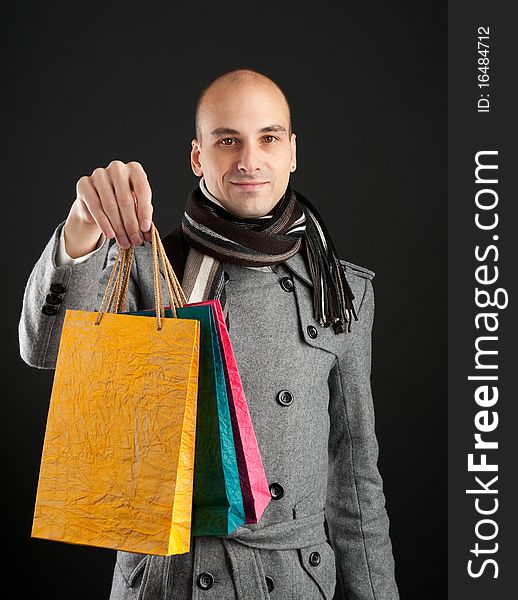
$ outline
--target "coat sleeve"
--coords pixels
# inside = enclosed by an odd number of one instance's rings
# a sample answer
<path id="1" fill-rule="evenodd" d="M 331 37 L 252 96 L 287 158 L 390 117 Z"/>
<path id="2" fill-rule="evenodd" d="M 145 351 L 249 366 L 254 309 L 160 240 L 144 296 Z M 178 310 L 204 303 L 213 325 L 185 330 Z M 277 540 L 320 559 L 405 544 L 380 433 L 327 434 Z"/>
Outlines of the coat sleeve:
<path id="1" fill-rule="evenodd" d="M 399 595 L 395 579 L 395 568 L 381 476 L 377 466 L 378 452 L 370 377 L 371 371 L 371 338 L 374 315 L 374 293 L 371 278 L 366 277 L 357 321 L 352 322 L 350 335 L 342 356 L 338 356 L 329 378 L 330 400 L 329 406 L 330 421 L 328 487 L 325 511 L 329 538 L 335 552 L 338 580 L 344 598 L 348 600 L 397 600 Z"/>
<path id="2" fill-rule="evenodd" d="M 18 329 L 20 357 L 30 366 L 42 369 L 51 369 L 55 368 L 66 309 L 95 311 L 99 309 L 118 250 L 118 245 L 112 241 L 106 241 L 102 247 L 84 261 L 78 264 L 57 266 L 56 255 L 61 231 L 65 221 L 58 225 L 39 258 L 33 267 L 25 287 Z M 140 310 L 140 292 L 137 280 L 135 260 L 128 288 L 127 311 Z M 52 293 L 51 286 L 55 289 L 60 289 L 62 293 Z"/>

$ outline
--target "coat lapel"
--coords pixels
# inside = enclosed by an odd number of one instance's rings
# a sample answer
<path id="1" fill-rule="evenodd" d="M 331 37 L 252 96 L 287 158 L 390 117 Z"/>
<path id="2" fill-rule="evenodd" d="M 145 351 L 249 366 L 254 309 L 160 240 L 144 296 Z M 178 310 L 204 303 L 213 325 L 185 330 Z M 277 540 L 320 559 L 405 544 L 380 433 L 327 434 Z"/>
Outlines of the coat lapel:
<path id="1" fill-rule="evenodd" d="M 296 253 L 296 254 L 284 261 L 284 264 L 301 279 L 305 282 L 312 287 L 313 285 L 309 269 L 303 256 L 301 251 Z"/>

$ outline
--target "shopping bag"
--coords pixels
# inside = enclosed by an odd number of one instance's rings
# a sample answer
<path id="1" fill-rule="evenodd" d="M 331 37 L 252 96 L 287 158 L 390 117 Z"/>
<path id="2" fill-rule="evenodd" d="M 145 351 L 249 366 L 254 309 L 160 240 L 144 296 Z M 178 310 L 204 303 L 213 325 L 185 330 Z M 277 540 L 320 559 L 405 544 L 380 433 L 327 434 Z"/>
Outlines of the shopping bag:
<path id="1" fill-rule="evenodd" d="M 186 305 L 175 309 L 179 318 L 194 319 L 200 321 L 200 348 L 197 417 L 193 502 L 191 534 L 195 536 L 225 536 L 245 523 L 245 516 L 224 372 L 216 325 L 211 306 L 194 306 Z M 150 316 L 156 316 L 154 308 L 126 313 Z M 172 318 L 172 311 L 166 307 L 165 317 Z"/>
<path id="2" fill-rule="evenodd" d="M 200 334 L 199 320 L 193 319 L 165 319 L 164 303 L 159 274 L 159 259 L 167 261 L 156 227 L 152 225 L 152 239 L 155 288 L 155 319 L 120 314 L 125 308 L 133 248 L 119 250 L 99 312 L 66 310 L 54 376 L 37 490 L 32 532 L 32 537 L 134 552 L 162 555 L 185 553 L 190 549 Z M 165 276 L 171 306 L 185 304 L 185 297 L 169 264 L 165 264 Z"/>
<path id="3" fill-rule="evenodd" d="M 239 471 L 242 494 L 245 511 L 246 523 L 257 523 L 271 500 L 271 495 L 253 425 L 227 327 L 225 321 L 220 301 L 216 299 L 203 302 L 191 303 L 187 306 L 198 306 L 211 305 L 215 319 L 223 364 L 233 431 Z"/>

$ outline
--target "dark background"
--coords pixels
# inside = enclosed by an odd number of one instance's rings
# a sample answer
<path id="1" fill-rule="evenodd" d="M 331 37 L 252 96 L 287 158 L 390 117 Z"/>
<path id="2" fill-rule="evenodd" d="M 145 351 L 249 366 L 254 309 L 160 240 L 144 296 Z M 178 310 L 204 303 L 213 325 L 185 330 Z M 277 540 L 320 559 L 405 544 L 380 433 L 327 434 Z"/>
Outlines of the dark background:
<path id="1" fill-rule="evenodd" d="M 30 539 L 32 514 L 53 372 L 30 368 L 19 357 L 17 329 L 24 287 L 33 266 L 58 223 L 67 217 L 78 179 L 115 159 L 142 162 L 153 189 L 154 218 L 162 237 L 178 223 L 187 195 L 197 182 L 188 165 L 194 105 L 201 88 L 214 77 L 232 68 L 254 67 L 272 78 L 282 87 L 290 101 L 298 148 L 298 166 L 291 183 L 314 203 L 327 224 L 341 258 L 375 270 L 376 313 L 373 337 L 373 387 L 380 458 L 401 598 L 441 598 L 446 596 L 446 431 L 447 241 L 446 236 L 447 28 L 445 3 L 430 3 L 416 10 L 416 2 L 371 2 L 363 8 L 342 3 L 315 5 L 296 2 L 222 4 L 208 9 L 195 3 L 181 5 L 144 3 L 138 8 L 122 5 L 35 3 L 12 4 L 4 16 L 4 110 L 8 123 L 6 174 L 3 180 L 4 260 L 8 284 L 2 296 L 5 331 L 2 345 L 4 377 L 2 452 L 4 547 L 8 553 L 6 576 L 20 587 L 19 598 L 33 594 L 42 599 L 108 598 L 114 560 L 113 551 Z"/>

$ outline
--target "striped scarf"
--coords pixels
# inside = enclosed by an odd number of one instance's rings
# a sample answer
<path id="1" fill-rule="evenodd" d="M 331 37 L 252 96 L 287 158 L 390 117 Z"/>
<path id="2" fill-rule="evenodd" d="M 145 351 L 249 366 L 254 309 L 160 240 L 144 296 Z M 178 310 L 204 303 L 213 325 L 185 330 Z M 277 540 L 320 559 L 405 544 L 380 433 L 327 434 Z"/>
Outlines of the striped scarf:
<path id="1" fill-rule="evenodd" d="M 221 203 L 210 194 L 202 177 L 199 185 L 189 196 L 186 203 L 181 225 L 184 238 L 189 247 L 183 274 L 182 286 L 189 302 L 195 302 L 219 298 L 229 329 L 230 325 L 225 288 L 226 279 L 222 261 L 247 267 L 272 266 L 282 262 L 303 250 L 313 283 L 313 317 L 323 328 L 332 325 L 335 333 L 350 332 L 352 316 L 358 321 L 352 302 L 354 296 L 346 279 L 344 268 L 340 262 L 329 234 L 320 216 L 308 199 L 288 185 L 285 193 L 270 213 L 258 218 L 243 219 L 233 215 L 225 209 Z"/>

